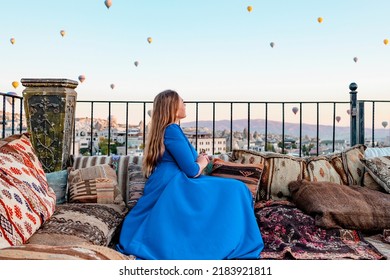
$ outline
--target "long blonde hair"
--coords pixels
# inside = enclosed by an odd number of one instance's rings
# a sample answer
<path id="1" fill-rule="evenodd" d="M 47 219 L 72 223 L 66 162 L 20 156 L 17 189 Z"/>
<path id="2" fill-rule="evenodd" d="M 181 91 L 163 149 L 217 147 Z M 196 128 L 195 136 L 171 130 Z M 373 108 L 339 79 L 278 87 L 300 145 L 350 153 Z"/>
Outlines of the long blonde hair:
<path id="1" fill-rule="evenodd" d="M 165 150 L 164 141 L 164 135 L 166 127 L 176 121 L 180 98 L 177 92 L 172 90 L 165 90 L 157 95 L 154 100 L 152 113 L 151 118 L 150 128 L 148 131 L 148 136 L 145 147 L 144 152 L 143 162 L 143 166 L 142 170 L 145 177 L 149 177 L 153 171 L 159 159 L 163 154 Z"/>

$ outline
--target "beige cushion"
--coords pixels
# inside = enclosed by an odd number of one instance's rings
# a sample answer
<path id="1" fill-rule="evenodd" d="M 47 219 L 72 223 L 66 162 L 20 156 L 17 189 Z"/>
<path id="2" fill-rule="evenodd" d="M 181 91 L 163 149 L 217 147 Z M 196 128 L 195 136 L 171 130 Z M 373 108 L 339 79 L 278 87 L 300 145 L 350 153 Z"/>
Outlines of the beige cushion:
<path id="1" fill-rule="evenodd" d="M 276 153 L 265 153 L 246 150 L 233 150 L 232 157 L 235 162 L 246 164 L 260 164 L 264 166 L 260 182 L 258 193 L 258 200 L 284 200 L 291 196 L 288 187 L 288 183 L 297 180 L 302 179 L 306 177 L 306 161 L 302 158 Z"/>
<path id="2" fill-rule="evenodd" d="M 324 156 L 320 156 L 316 157 L 311 157 L 307 159 L 307 172 L 308 178 L 305 178 L 310 181 L 323 182 L 321 181 L 333 182 L 339 184 L 343 184 L 343 179 L 342 181 L 341 177 L 334 167 L 330 163 L 328 158 Z"/>

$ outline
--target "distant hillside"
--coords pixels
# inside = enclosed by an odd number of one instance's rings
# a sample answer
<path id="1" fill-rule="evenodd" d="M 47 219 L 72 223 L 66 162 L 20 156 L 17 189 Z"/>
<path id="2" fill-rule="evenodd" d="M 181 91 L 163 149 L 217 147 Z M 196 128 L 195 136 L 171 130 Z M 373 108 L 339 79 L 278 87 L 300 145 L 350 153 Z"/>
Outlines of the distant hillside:
<path id="1" fill-rule="evenodd" d="M 320 139 L 325 140 L 332 139 L 333 135 L 333 127 L 330 125 L 319 125 L 319 135 Z M 250 130 L 252 134 L 254 132 L 265 133 L 265 119 L 255 119 L 251 121 L 251 126 Z M 317 126 L 310 124 L 302 124 L 302 138 L 306 135 L 313 138 L 317 136 Z M 268 134 L 282 134 L 282 122 L 268 120 Z M 299 137 L 299 124 L 295 123 L 289 123 L 285 122 L 285 135 Z M 349 140 L 350 136 L 350 127 L 340 127 L 336 125 L 335 134 L 335 138 Z M 233 131 L 244 131 L 242 130 L 249 125 L 246 119 L 233 120 Z M 230 120 L 221 120 L 215 122 L 215 130 L 230 130 Z M 390 130 L 378 128 L 379 129 L 375 129 L 375 140 L 381 140 L 390 135 Z M 206 127 L 210 130 L 212 130 L 212 121 L 199 121 L 198 126 L 201 127 Z M 181 123 L 181 127 L 195 127 L 195 122 L 185 122 Z M 365 129 L 365 137 L 371 139 L 372 129 Z"/>

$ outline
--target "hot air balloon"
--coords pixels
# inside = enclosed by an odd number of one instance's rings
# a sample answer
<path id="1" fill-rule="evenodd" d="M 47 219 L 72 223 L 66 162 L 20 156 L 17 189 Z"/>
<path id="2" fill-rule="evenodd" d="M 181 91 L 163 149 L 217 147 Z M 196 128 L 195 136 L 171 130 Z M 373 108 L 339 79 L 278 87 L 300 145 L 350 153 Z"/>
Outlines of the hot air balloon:
<path id="1" fill-rule="evenodd" d="M 388 122 L 387 121 L 383 121 L 382 124 L 383 127 L 386 128 L 388 124 Z"/>
<path id="2" fill-rule="evenodd" d="M 317 20 L 319 23 L 322 23 L 323 19 L 322 17 L 318 17 Z"/>
<path id="3" fill-rule="evenodd" d="M 336 118 L 335 118 L 338 123 L 340 122 L 341 118 L 340 116 L 336 116 Z"/>
<path id="4" fill-rule="evenodd" d="M 139 62 L 137 61 L 135 61 L 134 64 L 136 67 L 138 66 Z"/>
<path id="5" fill-rule="evenodd" d="M 19 82 L 15 81 L 14 82 L 13 80 L 12 85 L 15 89 L 19 86 Z"/>
<path id="6" fill-rule="evenodd" d="M 248 13 L 249 11 L 250 13 L 253 9 L 252 6 L 247 6 Z"/>
<path id="7" fill-rule="evenodd" d="M 11 38 L 10 40 L 11 44 L 14 44 L 15 42 L 15 38 Z"/>
<path id="8" fill-rule="evenodd" d="M 299 110 L 298 107 L 293 107 L 292 110 L 295 115 L 298 111 Z"/>
<path id="9" fill-rule="evenodd" d="M 353 59 L 355 63 L 359 60 L 357 59 L 359 58 L 355 57 Z"/>
<path id="10" fill-rule="evenodd" d="M 11 95 L 8 97 L 7 98 L 8 103 L 12 106 L 13 104 L 14 98 L 10 97 L 11 96 L 18 96 L 17 93 L 13 92 L 7 92 L 7 95 Z"/>
<path id="11" fill-rule="evenodd" d="M 150 37 L 148 37 L 147 40 L 149 44 L 152 42 L 152 38 Z"/>
<path id="12" fill-rule="evenodd" d="M 78 78 L 81 83 L 83 83 L 85 79 L 85 75 L 79 75 Z"/>
<path id="13" fill-rule="evenodd" d="M 347 112 L 348 116 L 350 113 L 350 109 L 348 109 Z"/>
<path id="14" fill-rule="evenodd" d="M 60 33 L 63 38 L 65 35 L 65 30 L 61 30 Z"/>
<path id="15" fill-rule="evenodd" d="M 105 0 L 104 3 L 108 10 L 110 8 L 112 4 L 112 0 Z"/>
<path id="16" fill-rule="evenodd" d="M 270 45 L 272 48 L 274 47 L 275 43 L 273 42 L 271 42 Z"/>
<path id="17" fill-rule="evenodd" d="M 389 40 L 388 39 L 384 39 L 384 41 L 383 41 L 386 46 L 389 42 Z"/>
<path id="18" fill-rule="evenodd" d="M 112 84 L 110 85 L 111 89 L 114 89 L 116 87 L 114 86 L 116 85 Z"/>

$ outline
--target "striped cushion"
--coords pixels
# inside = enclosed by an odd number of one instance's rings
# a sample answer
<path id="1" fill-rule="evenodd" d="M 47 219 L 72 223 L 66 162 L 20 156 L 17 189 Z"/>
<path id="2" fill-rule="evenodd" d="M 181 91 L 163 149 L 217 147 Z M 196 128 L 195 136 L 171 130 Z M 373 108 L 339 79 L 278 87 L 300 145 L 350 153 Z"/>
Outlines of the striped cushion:
<path id="1" fill-rule="evenodd" d="M 107 204 L 123 202 L 117 183 L 117 179 L 115 171 L 110 165 L 106 164 L 92 166 L 70 171 L 68 176 L 69 192 L 69 202 L 96 203 L 103 203 Z M 118 199 L 116 200 L 117 195 Z"/>
<path id="2" fill-rule="evenodd" d="M 126 201 L 126 191 L 128 188 L 128 166 L 130 162 L 137 165 L 141 165 L 142 161 L 142 157 L 136 156 L 124 155 L 120 156 L 114 155 L 109 156 L 105 155 L 103 156 L 85 156 L 75 157 L 73 165 L 73 169 L 78 169 L 96 165 L 107 164 L 114 166 L 116 171 L 119 190 L 120 190 L 124 201 Z"/>

